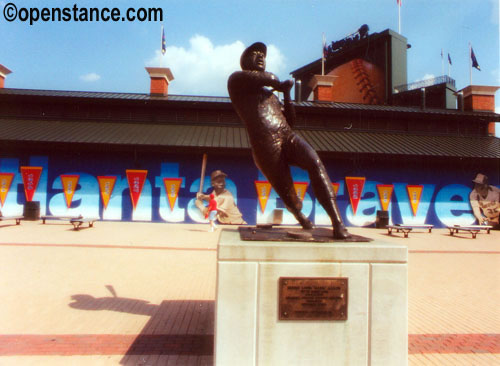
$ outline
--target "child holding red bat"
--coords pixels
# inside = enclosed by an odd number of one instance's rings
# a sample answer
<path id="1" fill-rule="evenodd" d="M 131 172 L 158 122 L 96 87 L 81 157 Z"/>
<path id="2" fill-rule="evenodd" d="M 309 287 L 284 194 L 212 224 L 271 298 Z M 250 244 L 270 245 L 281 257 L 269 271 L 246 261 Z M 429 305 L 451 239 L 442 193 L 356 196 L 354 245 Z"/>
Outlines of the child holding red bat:
<path id="1" fill-rule="evenodd" d="M 215 224 L 215 220 L 217 215 L 217 203 L 215 199 L 215 194 L 211 193 L 207 212 L 205 218 L 208 218 L 210 223 L 211 229 L 210 227 L 210 232 L 214 232 L 214 230 L 218 228 Z"/>

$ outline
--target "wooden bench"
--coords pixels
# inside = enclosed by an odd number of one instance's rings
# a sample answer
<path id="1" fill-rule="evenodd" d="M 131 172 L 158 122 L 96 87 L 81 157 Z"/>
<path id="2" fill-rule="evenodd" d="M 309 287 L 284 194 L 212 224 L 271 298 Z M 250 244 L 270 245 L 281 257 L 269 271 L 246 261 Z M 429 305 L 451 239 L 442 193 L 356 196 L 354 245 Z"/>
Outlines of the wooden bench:
<path id="1" fill-rule="evenodd" d="M 20 225 L 21 220 L 24 219 L 24 216 L 6 216 L 0 215 L 0 221 L 13 220 L 17 221 L 16 222 L 16 225 Z"/>
<path id="2" fill-rule="evenodd" d="M 89 225 L 89 227 L 93 227 L 94 222 L 100 220 L 97 218 L 88 218 L 81 217 L 77 218 L 74 218 L 70 220 L 70 223 L 73 224 L 74 228 L 74 230 L 79 230 L 79 229 L 83 223 L 88 223 Z"/>
<path id="3" fill-rule="evenodd" d="M 458 225 L 455 225 L 451 226 L 447 226 L 450 232 L 451 237 L 452 236 L 460 231 L 470 232 L 472 236 L 475 240 L 477 234 L 482 230 L 486 230 L 487 234 L 489 234 L 491 229 L 492 229 L 492 226 L 484 225 L 472 225 L 464 226 Z"/>
<path id="4" fill-rule="evenodd" d="M 82 216 L 81 215 L 77 216 L 65 216 L 47 215 L 43 215 L 45 216 L 41 216 L 42 222 L 44 225 L 46 222 L 46 220 L 63 220 L 68 221 L 70 220 L 82 218 Z"/>
<path id="5" fill-rule="evenodd" d="M 395 225 L 387 225 L 386 227 L 388 230 L 388 234 L 392 236 L 392 230 L 396 230 L 396 232 L 403 232 L 405 238 L 407 238 L 409 233 L 410 232 L 414 229 L 427 229 L 431 234 L 433 226 L 434 225 L 423 224 L 407 225 L 397 224 Z"/>

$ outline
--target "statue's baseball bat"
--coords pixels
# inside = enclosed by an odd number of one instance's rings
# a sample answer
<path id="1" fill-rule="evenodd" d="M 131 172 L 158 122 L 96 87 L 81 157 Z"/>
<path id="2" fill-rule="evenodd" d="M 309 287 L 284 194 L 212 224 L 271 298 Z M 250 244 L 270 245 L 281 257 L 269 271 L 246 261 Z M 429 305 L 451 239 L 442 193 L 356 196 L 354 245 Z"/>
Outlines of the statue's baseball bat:
<path id="1" fill-rule="evenodd" d="M 202 193 L 203 191 L 204 182 L 205 174 L 207 159 L 207 154 L 203 154 L 202 166 L 201 171 L 201 176 L 200 180 L 199 193 Z"/>

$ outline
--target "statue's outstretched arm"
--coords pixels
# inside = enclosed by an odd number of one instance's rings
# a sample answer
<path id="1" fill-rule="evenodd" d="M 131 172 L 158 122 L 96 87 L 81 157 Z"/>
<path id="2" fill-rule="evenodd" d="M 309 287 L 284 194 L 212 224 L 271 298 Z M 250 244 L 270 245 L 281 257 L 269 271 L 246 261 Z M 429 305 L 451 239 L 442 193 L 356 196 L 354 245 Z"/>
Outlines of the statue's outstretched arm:
<path id="1" fill-rule="evenodd" d="M 292 128 L 295 123 L 295 112 L 293 104 L 291 103 L 290 92 L 291 88 L 294 84 L 292 80 L 280 81 L 278 77 L 272 73 L 263 71 L 253 71 L 246 70 L 233 73 L 228 80 L 228 88 L 230 92 L 242 92 L 248 90 L 255 90 L 264 87 L 269 87 L 279 92 L 284 92 L 284 114 L 288 123 Z"/>
<path id="2" fill-rule="evenodd" d="M 295 109 L 293 104 L 291 103 L 290 90 L 293 85 L 293 81 L 291 80 L 287 80 L 282 83 L 284 88 L 283 87 L 284 99 L 284 114 L 290 127 L 292 127 L 295 125 L 296 117 Z"/>
<path id="3" fill-rule="evenodd" d="M 275 90 L 280 92 L 284 92 L 290 89 L 289 83 L 290 81 L 281 82 L 278 77 L 274 74 L 269 72 L 259 71 L 252 71 L 244 70 L 232 74 L 229 80 L 229 84 L 238 84 L 243 87 L 253 87 L 257 88 L 264 87 L 270 87 Z"/>

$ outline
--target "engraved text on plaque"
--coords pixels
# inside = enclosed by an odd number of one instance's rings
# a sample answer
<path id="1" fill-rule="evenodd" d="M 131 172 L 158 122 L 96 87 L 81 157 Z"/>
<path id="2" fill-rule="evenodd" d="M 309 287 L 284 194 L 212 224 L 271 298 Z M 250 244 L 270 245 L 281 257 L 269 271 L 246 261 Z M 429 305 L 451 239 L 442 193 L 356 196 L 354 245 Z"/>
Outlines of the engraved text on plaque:
<path id="1" fill-rule="evenodd" d="M 348 278 L 324 277 L 309 277 L 305 278 L 287 277 L 281 277 L 279 280 L 279 320 L 347 320 L 348 290 Z"/>

